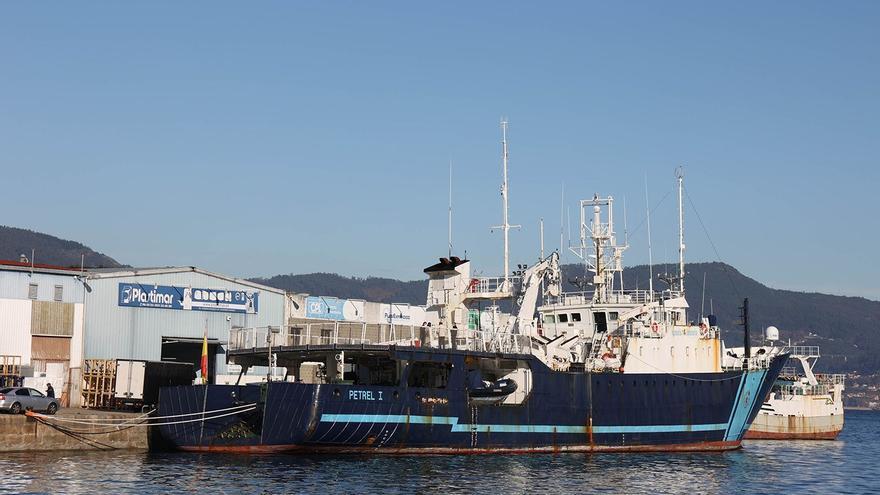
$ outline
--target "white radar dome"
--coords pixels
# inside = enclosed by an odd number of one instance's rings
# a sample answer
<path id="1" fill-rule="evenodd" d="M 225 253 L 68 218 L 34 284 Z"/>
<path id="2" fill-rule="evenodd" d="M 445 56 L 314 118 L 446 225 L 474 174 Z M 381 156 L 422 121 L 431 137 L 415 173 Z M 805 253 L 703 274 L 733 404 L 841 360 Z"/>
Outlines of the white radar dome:
<path id="1" fill-rule="evenodd" d="M 775 341 L 779 340 L 779 331 L 777 327 L 773 326 L 768 326 L 765 331 L 765 339 L 769 341 Z"/>

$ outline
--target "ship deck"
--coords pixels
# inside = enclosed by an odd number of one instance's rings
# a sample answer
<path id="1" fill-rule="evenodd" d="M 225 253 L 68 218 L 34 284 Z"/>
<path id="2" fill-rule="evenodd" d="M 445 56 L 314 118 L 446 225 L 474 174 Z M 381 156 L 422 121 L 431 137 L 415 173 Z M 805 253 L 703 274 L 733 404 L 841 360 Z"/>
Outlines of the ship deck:
<path id="1" fill-rule="evenodd" d="M 303 362 L 313 360 L 320 360 L 329 354 L 341 352 L 365 355 L 381 355 L 394 356 L 400 359 L 421 360 L 436 360 L 438 356 L 447 356 L 460 355 L 478 358 L 533 359 L 533 355 L 520 353 L 506 353 L 475 351 L 466 349 L 400 345 L 394 344 L 333 344 L 305 345 L 261 347 L 242 349 L 228 349 L 227 354 L 230 361 L 243 366 L 268 366 L 270 352 L 275 354 L 279 365 L 288 362 Z"/>

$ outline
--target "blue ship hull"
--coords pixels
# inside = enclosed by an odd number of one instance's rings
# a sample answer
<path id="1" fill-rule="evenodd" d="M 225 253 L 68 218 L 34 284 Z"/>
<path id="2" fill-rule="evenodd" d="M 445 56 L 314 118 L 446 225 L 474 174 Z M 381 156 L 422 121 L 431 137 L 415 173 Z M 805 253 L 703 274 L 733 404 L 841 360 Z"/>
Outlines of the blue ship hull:
<path id="1" fill-rule="evenodd" d="M 211 385 L 162 388 L 157 415 L 168 416 L 226 409 L 241 404 L 257 404 L 254 410 L 208 420 L 160 426 L 161 437 L 172 448 L 191 451 L 248 452 L 423 453 L 431 454 L 516 452 L 725 450 L 737 448 L 786 360 L 784 356 L 774 358 L 767 369 L 743 370 L 678 375 L 568 372 L 553 371 L 532 356 L 515 356 L 529 361 L 534 385 L 525 401 L 518 405 L 482 404 L 469 400 L 464 372 L 452 372 L 444 389 L 397 386 L 378 386 L 276 382 L 258 385 Z M 453 370 L 463 370 L 467 354 L 434 350 L 406 351 L 408 356 L 437 360 L 438 355 L 452 362 Z"/>

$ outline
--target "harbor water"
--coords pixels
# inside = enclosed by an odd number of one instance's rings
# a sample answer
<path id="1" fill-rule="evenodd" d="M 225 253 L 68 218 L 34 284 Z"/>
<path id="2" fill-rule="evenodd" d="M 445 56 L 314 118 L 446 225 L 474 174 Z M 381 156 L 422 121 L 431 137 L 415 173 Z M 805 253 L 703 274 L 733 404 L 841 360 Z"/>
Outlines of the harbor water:
<path id="1" fill-rule="evenodd" d="M 746 441 L 743 449 L 726 453 L 504 455 L 391 457 L 276 455 L 230 455 L 138 452 L 130 451 L 18 453 L 4 454 L 0 461 L 4 493 L 267 493 L 549 493 L 802 493 L 877 493 L 880 488 L 880 412 L 847 411 L 845 428 L 837 441 Z"/>

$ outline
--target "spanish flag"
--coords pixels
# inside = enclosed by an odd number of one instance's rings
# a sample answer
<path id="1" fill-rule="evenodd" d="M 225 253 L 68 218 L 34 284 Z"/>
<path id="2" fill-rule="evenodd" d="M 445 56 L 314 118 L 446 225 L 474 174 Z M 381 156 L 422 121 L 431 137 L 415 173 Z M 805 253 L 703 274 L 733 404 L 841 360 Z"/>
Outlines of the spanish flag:
<path id="1" fill-rule="evenodd" d="M 207 384 L 208 380 L 208 350 L 207 331 L 206 329 L 204 336 L 201 358 L 201 375 L 203 384 Z"/>

